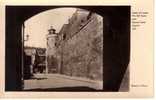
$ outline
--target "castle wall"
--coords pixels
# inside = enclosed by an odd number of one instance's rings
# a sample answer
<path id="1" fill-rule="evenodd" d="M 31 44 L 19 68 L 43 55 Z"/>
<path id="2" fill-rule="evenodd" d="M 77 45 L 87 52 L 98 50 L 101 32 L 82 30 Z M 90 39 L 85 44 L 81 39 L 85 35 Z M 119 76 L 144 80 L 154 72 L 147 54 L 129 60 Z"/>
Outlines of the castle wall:
<path id="1" fill-rule="evenodd" d="M 103 69 L 103 46 L 103 21 L 102 17 L 99 19 L 98 15 L 94 14 L 91 19 L 86 22 L 85 21 L 86 25 L 82 26 L 76 33 L 72 33 L 70 34 L 66 33 L 68 38 L 64 41 L 62 43 L 57 49 L 57 58 L 58 62 L 59 72 L 60 73 L 71 76 L 83 77 L 95 80 L 102 80 L 103 73 L 102 75 Z M 80 27 L 76 27 L 74 29 L 78 28 Z M 80 22 L 79 26 L 81 24 Z M 69 33 L 71 32 L 69 31 L 68 31 Z M 70 35 L 72 34 L 73 36 Z"/>

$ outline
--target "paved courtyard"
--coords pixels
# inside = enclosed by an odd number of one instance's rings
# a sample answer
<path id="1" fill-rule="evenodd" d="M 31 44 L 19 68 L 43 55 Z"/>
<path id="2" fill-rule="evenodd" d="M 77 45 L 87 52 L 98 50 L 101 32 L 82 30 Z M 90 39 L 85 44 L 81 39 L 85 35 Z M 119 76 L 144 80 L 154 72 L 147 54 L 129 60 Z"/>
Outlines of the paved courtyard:
<path id="1" fill-rule="evenodd" d="M 35 74 L 33 79 L 28 80 L 24 80 L 24 90 L 28 90 L 43 89 L 50 89 L 52 90 L 54 88 L 62 88 L 69 87 L 67 88 L 76 87 L 84 87 L 92 89 L 95 89 L 102 88 L 102 82 L 88 80 L 88 79 L 73 77 L 63 75 L 55 74 Z"/>

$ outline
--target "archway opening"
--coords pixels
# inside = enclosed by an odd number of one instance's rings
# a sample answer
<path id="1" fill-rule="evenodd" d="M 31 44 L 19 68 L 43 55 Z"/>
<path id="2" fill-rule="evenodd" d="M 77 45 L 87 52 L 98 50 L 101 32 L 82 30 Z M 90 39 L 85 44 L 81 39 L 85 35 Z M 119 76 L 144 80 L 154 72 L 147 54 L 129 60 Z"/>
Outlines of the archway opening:
<path id="1" fill-rule="evenodd" d="M 78 87 L 81 89 L 82 87 L 88 89 L 103 90 L 103 20 L 102 16 L 90 11 L 78 8 L 59 8 L 55 9 L 49 10 L 38 14 L 25 21 L 23 35 L 23 39 L 24 43 L 23 48 L 24 53 L 23 56 L 23 70 L 24 90 L 43 89 L 47 89 L 54 90 L 57 88 L 63 89 L 67 87 L 72 87 L 74 91 L 74 89 Z"/>

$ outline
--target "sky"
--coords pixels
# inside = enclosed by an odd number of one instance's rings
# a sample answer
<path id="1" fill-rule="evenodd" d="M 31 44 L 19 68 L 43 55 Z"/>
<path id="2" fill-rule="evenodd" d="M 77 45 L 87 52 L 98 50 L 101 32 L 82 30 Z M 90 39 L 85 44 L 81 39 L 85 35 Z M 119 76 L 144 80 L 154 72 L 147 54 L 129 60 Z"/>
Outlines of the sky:
<path id="1" fill-rule="evenodd" d="M 28 41 L 25 41 L 25 46 L 41 47 L 46 48 L 46 34 L 48 34 L 48 28 L 49 30 L 52 25 L 56 30 L 56 32 L 59 32 L 61 28 L 64 25 L 62 24 L 66 24 L 68 23 L 68 19 L 72 17 L 73 13 L 77 10 L 74 8 L 58 8 L 56 9 L 48 10 L 40 13 L 32 17 L 25 21 L 25 39 L 27 34 L 29 35 L 29 37 Z"/>

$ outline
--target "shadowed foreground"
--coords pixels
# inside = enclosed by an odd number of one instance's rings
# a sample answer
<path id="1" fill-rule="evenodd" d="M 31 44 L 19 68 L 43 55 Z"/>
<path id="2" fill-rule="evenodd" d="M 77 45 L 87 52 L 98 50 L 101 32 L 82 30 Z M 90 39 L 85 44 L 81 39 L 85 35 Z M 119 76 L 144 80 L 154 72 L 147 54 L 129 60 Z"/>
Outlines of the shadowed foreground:
<path id="1" fill-rule="evenodd" d="M 42 88 L 33 89 L 23 90 L 26 91 L 39 91 L 37 92 L 44 91 L 77 91 L 75 92 L 82 91 L 94 91 L 95 89 L 87 87 L 65 87 L 61 88 L 53 88 L 41 89 Z"/>

